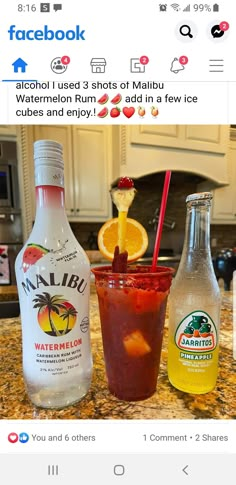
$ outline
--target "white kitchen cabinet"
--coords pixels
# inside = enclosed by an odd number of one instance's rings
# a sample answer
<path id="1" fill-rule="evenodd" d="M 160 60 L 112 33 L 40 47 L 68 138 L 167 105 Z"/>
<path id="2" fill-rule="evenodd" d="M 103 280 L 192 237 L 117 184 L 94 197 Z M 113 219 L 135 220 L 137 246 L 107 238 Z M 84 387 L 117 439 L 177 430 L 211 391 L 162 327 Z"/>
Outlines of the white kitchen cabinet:
<path id="1" fill-rule="evenodd" d="M 130 144 L 139 144 L 149 146 L 155 146 L 179 148 L 206 152 L 221 153 L 225 153 L 227 149 L 229 128 L 225 125 L 140 125 L 130 127 Z"/>
<path id="2" fill-rule="evenodd" d="M 229 154 L 229 158 L 228 162 L 229 166 L 229 184 L 225 187 L 217 188 L 212 191 L 213 195 L 212 212 L 212 217 L 211 224 L 236 224 L 236 139 L 231 141 L 230 145 Z"/>
<path id="3" fill-rule="evenodd" d="M 111 152 L 110 127 L 91 125 L 93 126 L 74 126 L 72 129 L 73 151 L 74 184 L 75 216 L 87 220 L 105 220 L 111 217 L 111 199 L 109 191 Z"/>
<path id="4" fill-rule="evenodd" d="M 57 141 L 63 145 L 65 168 L 65 201 L 68 218 L 71 222 L 103 222 L 112 217 L 112 204 L 109 189 L 114 176 L 113 169 L 112 132 L 111 127 L 94 125 L 90 126 L 50 125 L 38 125 L 34 126 L 21 126 L 19 132 L 19 174 L 22 211 L 23 217 L 24 234 L 25 240 L 30 233 L 35 216 L 34 164 L 33 159 L 33 142 L 40 139 L 49 139 Z"/>
<path id="5" fill-rule="evenodd" d="M 35 199 L 33 183 L 33 175 L 34 171 L 33 160 L 33 142 L 40 139 L 49 139 L 57 141 L 63 145 L 64 160 L 65 168 L 65 200 L 66 210 L 68 217 L 71 222 L 75 222 L 90 221 L 94 222 L 99 221 L 103 222 L 112 216 L 112 207 L 111 198 L 109 192 L 111 180 L 112 146 L 111 127 L 93 125 L 91 126 L 78 125 L 74 126 L 66 125 L 35 125 L 37 126 L 26 127 L 27 139 L 27 154 L 24 156 L 31 161 L 29 169 L 32 183 L 30 188 L 31 192 L 32 205 L 32 220 L 34 219 L 35 209 Z"/>
<path id="6" fill-rule="evenodd" d="M 158 172 L 169 170 L 195 173 L 221 186 L 225 185 L 229 183 L 228 174 L 228 158 L 229 138 L 230 130 L 228 125 L 139 125 L 133 126 L 122 126 L 118 128 L 119 144 L 119 154 L 120 176 L 129 176 L 135 178 Z"/>

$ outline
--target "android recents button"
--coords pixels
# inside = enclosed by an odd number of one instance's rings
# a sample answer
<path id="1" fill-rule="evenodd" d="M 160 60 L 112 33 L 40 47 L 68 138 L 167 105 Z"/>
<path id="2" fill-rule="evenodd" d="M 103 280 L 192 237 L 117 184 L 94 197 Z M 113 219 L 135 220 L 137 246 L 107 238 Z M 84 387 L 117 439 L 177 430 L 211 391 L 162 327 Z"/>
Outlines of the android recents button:
<path id="1" fill-rule="evenodd" d="M 59 472 L 59 468 L 58 465 L 48 465 L 48 469 L 47 469 L 49 477 L 50 476 L 58 476 Z"/>

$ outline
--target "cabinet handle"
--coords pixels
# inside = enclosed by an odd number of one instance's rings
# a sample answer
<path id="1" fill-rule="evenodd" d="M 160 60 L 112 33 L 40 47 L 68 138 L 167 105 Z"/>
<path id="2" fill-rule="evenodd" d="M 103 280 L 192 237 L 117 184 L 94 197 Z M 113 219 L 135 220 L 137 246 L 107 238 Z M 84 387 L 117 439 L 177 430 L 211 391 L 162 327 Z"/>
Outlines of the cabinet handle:
<path id="1" fill-rule="evenodd" d="M 76 211 L 77 212 L 79 212 L 81 210 L 77 208 Z"/>
<path id="2" fill-rule="evenodd" d="M 73 207 L 72 209 L 70 209 L 71 212 L 75 212 L 74 211 Z"/>

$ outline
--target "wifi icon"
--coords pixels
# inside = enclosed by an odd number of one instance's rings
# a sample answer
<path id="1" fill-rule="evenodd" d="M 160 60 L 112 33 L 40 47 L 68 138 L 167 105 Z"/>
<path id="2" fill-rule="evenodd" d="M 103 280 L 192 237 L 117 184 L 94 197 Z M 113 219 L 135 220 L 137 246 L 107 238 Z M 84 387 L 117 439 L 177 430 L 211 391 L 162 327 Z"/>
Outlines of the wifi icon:
<path id="1" fill-rule="evenodd" d="M 172 4 L 171 5 L 171 6 L 174 10 L 178 12 L 179 11 L 181 10 L 180 5 L 176 3 Z"/>

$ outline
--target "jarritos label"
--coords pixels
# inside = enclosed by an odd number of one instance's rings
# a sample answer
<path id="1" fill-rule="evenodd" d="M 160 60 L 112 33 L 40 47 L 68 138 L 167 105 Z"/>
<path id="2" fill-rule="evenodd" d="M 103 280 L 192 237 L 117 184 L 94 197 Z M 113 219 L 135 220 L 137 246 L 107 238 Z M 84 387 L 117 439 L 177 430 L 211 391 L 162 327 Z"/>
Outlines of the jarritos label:
<path id="1" fill-rule="evenodd" d="M 182 350 L 197 353 L 204 353 L 212 351 L 216 348 L 217 344 L 217 331 L 214 323 L 210 316 L 206 312 L 200 311 L 195 311 L 186 316 L 180 323 L 176 331 L 175 336 L 175 343 L 180 350 Z"/>

